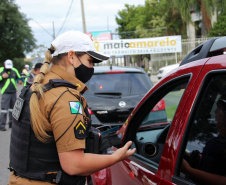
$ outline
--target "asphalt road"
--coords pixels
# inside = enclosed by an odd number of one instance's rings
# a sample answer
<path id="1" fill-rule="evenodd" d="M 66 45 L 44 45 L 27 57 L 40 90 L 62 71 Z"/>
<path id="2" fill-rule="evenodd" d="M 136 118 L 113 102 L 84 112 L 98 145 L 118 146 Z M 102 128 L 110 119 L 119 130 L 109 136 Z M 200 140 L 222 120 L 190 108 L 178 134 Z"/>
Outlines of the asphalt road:
<path id="1" fill-rule="evenodd" d="M 7 124 L 6 127 L 7 131 L 0 131 L 0 185 L 7 185 L 9 180 L 10 172 L 8 169 L 9 165 L 9 153 L 10 139 L 11 129 L 10 129 Z M 17 93 L 18 95 L 23 86 L 22 85 L 18 85 L 18 89 Z M 0 98 L 1 100 L 1 96 L 0 94 Z"/>
<path id="2" fill-rule="evenodd" d="M 0 131 L 0 149 L 1 147 L 0 154 L 0 184 L 2 185 L 6 185 L 8 182 L 10 174 L 10 171 L 7 169 L 9 165 L 9 153 L 10 137 L 11 130 L 7 127 L 7 131 Z"/>
<path id="3" fill-rule="evenodd" d="M 9 180 L 10 172 L 8 169 L 9 165 L 9 154 L 10 140 L 11 128 L 10 130 L 7 124 L 6 127 L 7 131 L 0 131 L 0 185 L 7 185 Z M 151 79 L 154 85 L 157 81 L 157 77 L 155 76 L 151 76 Z M 17 94 L 18 95 L 23 86 L 22 85 L 18 85 L 18 89 Z M 1 96 L 0 94 L 0 98 L 1 100 Z"/>

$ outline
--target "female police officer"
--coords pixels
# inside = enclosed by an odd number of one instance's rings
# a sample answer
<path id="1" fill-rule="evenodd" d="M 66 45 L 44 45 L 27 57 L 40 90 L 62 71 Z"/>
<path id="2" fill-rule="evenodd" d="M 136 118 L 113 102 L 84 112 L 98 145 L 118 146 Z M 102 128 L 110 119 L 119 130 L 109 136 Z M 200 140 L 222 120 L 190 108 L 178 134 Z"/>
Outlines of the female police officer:
<path id="1" fill-rule="evenodd" d="M 84 184 L 86 176 L 112 165 L 126 158 L 134 153 L 135 149 L 129 149 L 131 142 L 126 143 L 124 146 L 111 155 L 106 155 L 85 153 L 85 134 L 87 123 L 89 119 L 85 109 L 87 105 L 86 101 L 82 95 L 87 89 L 84 83 L 90 79 L 94 71 L 92 63 L 97 63 L 107 59 L 107 57 L 95 51 L 94 45 L 89 36 L 77 31 L 70 31 L 62 34 L 53 41 L 50 49 L 46 51 L 44 64 L 41 69 L 41 73 L 34 79 L 34 83 L 31 87 L 32 93 L 30 101 L 31 125 L 25 108 L 20 116 L 17 121 L 15 118 L 11 135 L 10 156 L 10 165 L 12 172 L 10 178 L 9 185 L 16 184 L 48 184 L 61 182 L 58 184 Z M 63 86 L 51 89 L 44 93 L 43 85 L 48 83 L 52 79 L 62 79 L 77 86 L 77 89 L 75 89 Z M 26 99 L 30 95 L 22 92 L 20 97 L 25 97 L 25 101 L 20 101 L 18 105 L 26 104 Z M 49 66 L 50 62 L 52 65 L 51 70 Z"/>

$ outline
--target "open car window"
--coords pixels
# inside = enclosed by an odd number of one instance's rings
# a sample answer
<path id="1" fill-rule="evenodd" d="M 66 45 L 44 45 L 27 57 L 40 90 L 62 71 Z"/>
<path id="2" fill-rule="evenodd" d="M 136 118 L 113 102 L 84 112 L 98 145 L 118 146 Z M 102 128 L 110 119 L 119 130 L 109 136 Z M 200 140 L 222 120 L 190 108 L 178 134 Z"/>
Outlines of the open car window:
<path id="1" fill-rule="evenodd" d="M 148 162 L 156 168 L 158 167 L 167 136 L 172 122 L 176 113 L 181 100 L 188 84 L 190 75 L 180 79 L 176 79 L 162 86 L 162 88 L 155 92 L 155 94 L 148 98 L 146 100 L 137 112 L 137 115 L 134 115 L 132 122 L 140 123 L 141 124 L 133 127 L 136 129 L 135 136 L 134 142 L 132 147 L 136 147 L 136 156 L 147 163 Z"/>
<path id="2" fill-rule="evenodd" d="M 181 161 L 180 159 L 181 166 L 178 175 L 183 182 L 198 184 L 215 184 L 213 178 L 219 179 L 219 183 L 222 179 L 224 183 L 221 182 L 221 184 L 226 184 L 226 116 L 226 77 L 225 73 L 223 74 L 216 73 L 214 74 L 209 74 L 205 81 L 206 82 L 194 107 L 192 117 L 188 125 L 186 134 L 183 145 L 185 148 L 184 152 L 182 152 Z"/>

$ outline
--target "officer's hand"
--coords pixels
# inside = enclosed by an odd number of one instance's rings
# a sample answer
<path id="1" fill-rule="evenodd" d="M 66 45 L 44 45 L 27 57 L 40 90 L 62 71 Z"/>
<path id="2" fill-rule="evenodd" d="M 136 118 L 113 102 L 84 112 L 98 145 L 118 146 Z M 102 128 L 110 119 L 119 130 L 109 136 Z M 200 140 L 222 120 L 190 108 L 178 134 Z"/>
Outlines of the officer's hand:
<path id="1" fill-rule="evenodd" d="M 3 79 L 4 78 L 8 78 L 9 76 L 6 72 L 2 74 Z"/>
<path id="2" fill-rule="evenodd" d="M 112 155 L 113 155 L 115 156 L 117 161 L 121 161 L 134 154 L 136 150 L 136 148 L 132 149 L 129 149 L 130 145 L 131 147 L 132 141 L 128 141 L 123 147 L 115 151 Z"/>

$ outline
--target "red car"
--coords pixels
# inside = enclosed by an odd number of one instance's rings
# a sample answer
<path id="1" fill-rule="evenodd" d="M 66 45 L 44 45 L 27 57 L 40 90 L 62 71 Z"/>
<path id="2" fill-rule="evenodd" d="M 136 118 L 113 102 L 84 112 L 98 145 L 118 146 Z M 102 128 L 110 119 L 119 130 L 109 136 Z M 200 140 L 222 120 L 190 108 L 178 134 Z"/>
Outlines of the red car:
<path id="1" fill-rule="evenodd" d="M 192 51 L 186 58 L 179 67 L 163 78 L 149 91 L 136 107 L 118 132 L 118 136 L 122 139 L 124 145 L 129 140 L 133 141 L 131 148 L 136 148 L 136 153 L 127 159 L 101 171 L 92 175 L 92 181 L 94 185 L 155 185 L 159 184 L 163 185 L 174 184 L 226 184 L 226 111 L 219 108 L 221 101 L 222 107 L 226 106 L 226 55 L 223 55 L 226 48 L 226 37 L 210 40 L 207 51 L 205 44 L 199 46 Z M 157 123 L 149 122 L 149 116 L 152 110 L 156 105 L 160 106 L 164 98 L 167 122 L 161 122 Z M 216 114 L 221 114 L 222 123 L 219 130 L 218 126 L 220 122 Z M 111 153 L 118 148 L 112 147 L 106 152 Z M 205 55 L 201 54 L 203 46 L 205 49 Z M 193 56 L 196 60 L 191 59 Z M 200 54 L 199 58 L 196 57 Z"/>

